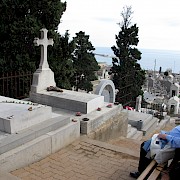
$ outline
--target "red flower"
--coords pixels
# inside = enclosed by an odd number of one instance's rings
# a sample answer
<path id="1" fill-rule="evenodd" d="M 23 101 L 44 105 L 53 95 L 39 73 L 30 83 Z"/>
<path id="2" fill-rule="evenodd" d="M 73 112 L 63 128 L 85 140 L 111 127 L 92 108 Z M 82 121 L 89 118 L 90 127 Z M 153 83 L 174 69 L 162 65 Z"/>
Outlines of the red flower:
<path id="1" fill-rule="evenodd" d="M 81 116 L 81 112 L 76 112 L 76 116 Z"/>
<path id="2" fill-rule="evenodd" d="M 108 108 L 112 108 L 112 104 L 108 104 L 107 106 Z"/>

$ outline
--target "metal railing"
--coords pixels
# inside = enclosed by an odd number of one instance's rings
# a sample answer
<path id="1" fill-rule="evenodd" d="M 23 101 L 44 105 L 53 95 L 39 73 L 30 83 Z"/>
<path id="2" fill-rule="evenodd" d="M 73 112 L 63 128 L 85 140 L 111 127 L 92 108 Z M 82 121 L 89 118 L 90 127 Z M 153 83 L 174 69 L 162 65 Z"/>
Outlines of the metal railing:
<path id="1" fill-rule="evenodd" d="M 6 73 L 0 73 L 0 94 L 1 96 L 5 96 L 18 99 L 22 99 L 28 97 L 29 95 L 30 88 L 32 83 L 32 72 L 10 72 Z"/>

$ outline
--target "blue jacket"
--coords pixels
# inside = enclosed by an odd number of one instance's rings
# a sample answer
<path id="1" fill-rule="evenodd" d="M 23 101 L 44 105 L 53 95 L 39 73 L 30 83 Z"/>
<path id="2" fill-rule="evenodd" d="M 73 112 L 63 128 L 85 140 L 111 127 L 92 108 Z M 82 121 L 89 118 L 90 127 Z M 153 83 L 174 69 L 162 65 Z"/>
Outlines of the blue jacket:
<path id="1" fill-rule="evenodd" d="M 170 141 L 171 147 L 176 148 L 180 148 L 180 125 L 176 127 L 171 130 L 172 131 L 166 132 L 160 132 L 163 133 L 167 134 L 166 138 L 169 143 Z"/>

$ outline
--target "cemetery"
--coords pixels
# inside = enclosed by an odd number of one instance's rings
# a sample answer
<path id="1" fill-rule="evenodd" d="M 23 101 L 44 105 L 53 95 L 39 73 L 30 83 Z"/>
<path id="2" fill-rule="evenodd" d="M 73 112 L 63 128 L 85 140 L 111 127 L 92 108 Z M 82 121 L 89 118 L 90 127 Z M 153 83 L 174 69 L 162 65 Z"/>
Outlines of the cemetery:
<path id="1" fill-rule="evenodd" d="M 96 94 L 89 94 L 81 92 L 77 92 L 68 90 L 60 90 L 56 88 L 52 90 L 47 88 L 57 87 L 54 79 L 54 74 L 49 67 L 47 59 L 47 45 L 53 45 L 53 40 L 47 38 L 47 29 L 41 29 L 41 39 L 35 38 L 34 43 L 41 46 L 41 59 L 39 67 L 34 74 L 30 94 L 30 98 L 27 100 L 19 100 L 2 96 L 0 98 L 1 113 L 0 114 L 0 126 L 1 130 L 0 139 L 0 168 L 3 170 L 8 172 L 37 161 L 66 146 L 80 137 L 80 134 L 90 135 L 99 140 L 103 133 L 105 136 L 102 140 L 106 140 L 112 137 L 125 136 L 128 127 L 127 116 L 127 112 L 122 112 L 123 108 L 120 104 L 116 105 L 113 104 L 115 100 L 115 89 L 111 81 L 102 81 L 97 89 Z M 105 126 L 102 131 L 101 126 Z M 104 94 L 106 98 L 102 95 Z"/>
<path id="2" fill-rule="evenodd" d="M 47 29 L 41 29 L 41 38 L 35 38 L 34 43 L 37 46 L 41 46 L 41 60 L 38 68 L 33 75 L 33 81 L 31 87 L 29 99 L 21 100 L 0 96 L 0 168 L 5 171 L 9 172 L 27 165 L 46 157 L 51 154 L 70 144 L 82 136 L 86 136 L 93 139 L 105 142 L 109 140 L 120 136 L 135 139 L 141 140 L 143 136 L 151 133 L 159 125 L 164 126 L 169 121 L 170 117 L 165 115 L 161 123 L 158 118 L 154 117 L 151 108 L 144 114 L 144 110 L 141 106 L 142 102 L 142 96 L 137 97 L 135 110 L 131 110 L 123 109 L 122 105 L 115 102 L 116 90 L 112 81 L 108 79 L 101 79 L 97 85 L 92 95 L 84 92 L 77 92 L 58 88 L 54 79 L 54 73 L 49 67 L 47 56 L 47 47 L 53 44 L 53 40 L 47 38 Z M 151 104 L 156 102 L 160 102 L 162 96 L 162 92 L 167 93 L 163 95 L 169 97 L 168 102 L 168 109 L 175 114 L 179 113 L 179 85 L 166 77 L 161 82 L 166 86 L 166 91 L 161 90 L 158 95 L 157 88 L 154 84 L 158 85 L 155 81 L 160 82 L 161 78 L 158 76 L 157 78 L 149 77 L 146 88 L 147 92 L 144 99 Z"/>

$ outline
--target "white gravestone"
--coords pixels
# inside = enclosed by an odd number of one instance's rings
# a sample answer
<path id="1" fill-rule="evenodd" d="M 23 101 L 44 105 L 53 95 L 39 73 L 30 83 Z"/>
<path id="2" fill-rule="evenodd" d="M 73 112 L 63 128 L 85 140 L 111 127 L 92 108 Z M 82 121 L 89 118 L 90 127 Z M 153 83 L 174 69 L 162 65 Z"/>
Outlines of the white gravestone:
<path id="1" fill-rule="evenodd" d="M 37 93 L 38 92 L 45 89 L 50 86 L 56 86 L 56 84 L 54 78 L 54 74 L 50 68 L 47 60 L 47 49 L 48 45 L 53 45 L 53 39 L 48 39 L 47 36 L 48 30 L 44 28 L 42 29 L 41 30 L 41 39 L 37 38 L 34 39 L 34 44 L 37 46 L 41 45 L 41 58 L 40 62 L 39 67 L 33 75 L 33 82 L 31 88 L 31 92 Z"/>
<path id="2" fill-rule="evenodd" d="M 136 106 L 135 107 L 136 111 L 140 112 L 141 110 L 142 96 L 140 94 L 136 99 Z"/>

